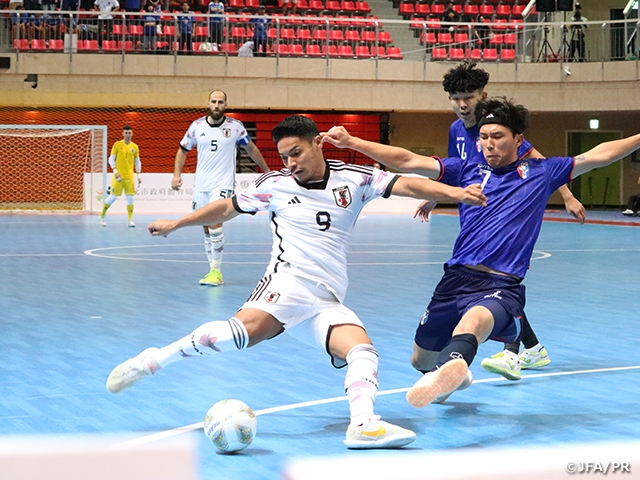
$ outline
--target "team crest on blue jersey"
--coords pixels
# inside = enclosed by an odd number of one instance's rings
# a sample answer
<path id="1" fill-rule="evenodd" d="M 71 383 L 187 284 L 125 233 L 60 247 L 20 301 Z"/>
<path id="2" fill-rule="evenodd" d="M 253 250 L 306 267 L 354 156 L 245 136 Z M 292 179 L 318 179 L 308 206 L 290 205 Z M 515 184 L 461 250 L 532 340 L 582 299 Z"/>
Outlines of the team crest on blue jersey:
<path id="1" fill-rule="evenodd" d="M 333 192 L 336 203 L 339 207 L 346 208 L 350 205 L 352 201 L 352 197 L 348 186 L 338 187 L 333 189 Z"/>
<path id="2" fill-rule="evenodd" d="M 231 135 L 231 129 L 229 128 L 222 128 L 221 130 L 223 135 L 225 138 L 229 138 Z"/>
<path id="3" fill-rule="evenodd" d="M 424 313 L 420 321 L 420 325 L 424 325 L 427 322 L 429 314 L 429 310 L 427 308 Z"/>
<path id="4" fill-rule="evenodd" d="M 522 179 L 527 179 L 529 175 L 529 167 L 527 162 L 520 164 L 517 168 L 518 172 Z"/>
<path id="5" fill-rule="evenodd" d="M 479 136 L 476 140 L 475 144 L 477 152 L 482 152 L 482 149 L 481 145 Z"/>
<path id="6" fill-rule="evenodd" d="M 280 296 L 280 294 L 279 293 L 271 292 L 267 292 L 264 298 L 264 300 L 268 303 L 276 303 L 278 300 Z"/>

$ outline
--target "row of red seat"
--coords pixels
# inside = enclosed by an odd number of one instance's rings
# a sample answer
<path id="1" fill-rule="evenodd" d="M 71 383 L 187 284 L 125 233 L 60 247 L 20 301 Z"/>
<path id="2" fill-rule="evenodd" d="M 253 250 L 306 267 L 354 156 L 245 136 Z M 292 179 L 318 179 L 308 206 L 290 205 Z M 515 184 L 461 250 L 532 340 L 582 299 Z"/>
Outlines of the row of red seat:
<path id="1" fill-rule="evenodd" d="M 390 33 L 385 31 L 378 31 L 377 36 L 375 31 L 366 30 L 361 32 L 356 29 L 351 29 L 344 31 L 340 29 L 317 29 L 313 30 L 306 28 L 299 28 L 295 30 L 292 28 L 282 28 L 279 33 L 282 40 L 287 41 L 295 40 L 302 41 L 314 40 L 321 42 L 328 40 L 334 42 L 340 42 L 344 41 L 376 43 L 375 42 L 387 44 L 393 42 Z M 240 27 L 232 27 L 230 34 L 230 38 L 243 39 L 251 39 L 253 36 L 253 32 L 250 28 Z M 278 32 L 274 27 L 267 31 L 267 36 L 270 40 L 274 40 L 278 38 Z M 203 36 L 206 37 L 206 32 L 203 32 Z M 198 36 L 198 31 L 195 35 Z"/>
<path id="2" fill-rule="evenodd" d="M 425 29 L 440 31 L 449 29 L 449 27 L 442 24 L 439 19 L 419 17 L 414 15 L 411 19 L 410 28 L 415 29 Z M 523 19 L 511 19 L 508 21 L 505 19 L 497 19 L 490 22 L 488 21 L 484 23 L 491 24 L 490 28 L 499 31 L 511 29 L 512 30 L 521 30 L 523 27 Z M 460 25 L 457 27 L 461 30 L 468 30 L 468 25 Z"/>
<path id="3" fill-rule="evenodd" d="M 466 33 L 457 33 L 453 34 L 446 32 L 444 33 L 424 32 L 421 35 L 421 43 L 429 45 L 442 45 L 459 44 L 463 45 L 469 43 L 469 35 Z M 517 34 L 495 34 L 488 38 L 489 44 L 494 46 L 509 45 L 517 45 Z"/>
<path id="4" fill-rule="evenodd" d="M 460 61 L 466 59 L 490 61 L 515 61 L 516 55 L 515 49 L 501 49 L 498 55 L 498 49 L 494 48 L 478 49 L 480 48 L 468 49 L 453 47 L 449 49 L 442 47 L 436 47 L 431 52 L 431 56 L 433 60 L 449 60 Z"/>
<path id="5" fill-rule="evenodd" d="M 300 43 L 289 44 L 280 43 L 272 49 L 268 46 L 267 54 L 275 55 L 277 50 L 280 56 L 299 56 L 322 57 L 327 55 L 327 45 L 309 44 L 305 46 Z M 80 52 L 119 52 L 123 50 L 130 53 L 135 50 L 133 41 L 123 41 L 104 40 L 101 48 L 97 40 L 78 40 L 76 49 Z M 358 45 L 354 47 L 350 45 L 328 45 L 329 57 L 350 58 L 371 58 L 376 56 L 376 49 L 367 45 Z M 46 40 L 34 40 L 30 42 L 26 39 L 14 40 L 14 48 L 21 50 L 46 51 L 64 51 L 64 45 L 62 40 L 50 40 L 47 45 Z M 201 42 L 193 42 L 193 53 L 222 53 L 237 54 L 238 46 L 234 43 L 223 44 L 221 51 L 200 51 Z M 398 59 L 403 58 L 400 48 L 379 46 L 377 52 L 379 58 Z M 169 42 L 157 41 L 156 46 L 157 50 L 169 50 Z M 177 50 L 179 46 L 178 42 L 173 42 L 173 49 Z M 140 42 L 137 42 L 137 51 L 140 51 Z"/>
<path id="6" fill-rule="evenodd" d="M 367 1 L 347 0 L 313 0 L 298 0 L 296 6 L 298 12 L 307 10 L 318 11 L 325 10 L 370 13 L 371 9 Z M 260 4 L 260 0 L 230 0 L 225 8 L 230 11 L 238 11 L 243 9 L 247 9 L 257 10 Z M 205 0 L 203 0 L 201 5 L 204 6 Z M 206 0 L 206 6 L 208 6 L 208 0 Z"/>
<path id="7" fill-rule="evenodd" d="M 459 14 L 464 13 L 474 18 L 480 15 L 487 17 L 492 17 L 494 16 L 508 18 L 512 16 L 521 18 L 526 5 L 516 5 L 502 4 L 495 6 L 491 4 L 482 4 L 468 3 L 463 7 L 457 4 L 453 7 Z M 416 3 L 404 1 L 399 4 L 399 11 L 402 16 L 407 18 L 414 14 L 431 15 L 442 15 L 445 11 L 445 4 L 440 4 Z"/>

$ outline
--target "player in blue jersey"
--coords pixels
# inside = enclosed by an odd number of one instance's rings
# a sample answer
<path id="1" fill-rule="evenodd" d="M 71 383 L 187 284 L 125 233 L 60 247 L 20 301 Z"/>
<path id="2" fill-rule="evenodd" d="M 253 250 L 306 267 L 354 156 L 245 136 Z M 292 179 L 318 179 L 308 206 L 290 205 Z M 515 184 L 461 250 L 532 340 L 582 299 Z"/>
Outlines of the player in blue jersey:
<path id="1" fill-rule="evenodd" d="M 475 108 L 478 102 L 488 96 L 485 89 L 490 77 L 488 72 L 477 67 L 475 62 L 465 61 L 447 72 L 443 78 L 443 87 L 449 96 L 452 107 L 458 119 L 451 124 L 448 141 L 448 157 L 475 158 L 482 160 L 482 151 L 479 139 L 479 126 L 475 118 Z M 524 347 L 520 353 L 520 341 L 504 344 L 504 350 L 482 361 L 482 366 L 489 371 L 500 374 L 510 380 L 520 380 L 520 369 L 540 368 L 550 363 L 547 350 L 541 345 L 525 314 L 523 320 L 523 332 L 521 340 Z M 582 204 L 576 199 L 566 184 L 557 189 L 564 201 L 567 212 L 583 223 L 586 218 L 586 212 Z M 518 159 L 544 158 L 541 154 L 524 138 L 518 149 Z M 435 202 L 424 202 L 415 214 L 423 221 L 427 221 L 429 213 L 435 206 Z"/>
<path id="2" fill-rule="evenodd" d="M 323 134 L 324 140 L 336 146 L 355 150 L 393 168 L 430 177 L 451 185 L 463 186 L 480 181 L 488 201 L 485 208 L 460 205 L 460 232 L 455 242 L 452 257 L 445 263 L 445 272 L 417 328 L 411 364 L 426 374 L 407 392 L 407 399 L 412 406 L 421 407 L 438 400 L 472 383 L 468 368 L 477 353 L 478 344 L 490 339 L 513 343 L 521 338 L 525 290 L 522 281 L 528 269 L 535 242 L 539 234 L 546 205 L 553 192 L 577 176 L 619 160 L 640 148 L 640 134 L 620 140 L 604 143 L 577 157 L 555 157 L 544 159 L 520 159 L 517 151 L 523 141 L 528 117 L 527 109 L 502 98 L 479 101 L 475 113 L 480 131 L 480 141 L 484 155 L 483 159 L 438 158 L 421 156 L 401 148 L 374 143 L 353 137 L 342 127 L 336 127 Z"/>

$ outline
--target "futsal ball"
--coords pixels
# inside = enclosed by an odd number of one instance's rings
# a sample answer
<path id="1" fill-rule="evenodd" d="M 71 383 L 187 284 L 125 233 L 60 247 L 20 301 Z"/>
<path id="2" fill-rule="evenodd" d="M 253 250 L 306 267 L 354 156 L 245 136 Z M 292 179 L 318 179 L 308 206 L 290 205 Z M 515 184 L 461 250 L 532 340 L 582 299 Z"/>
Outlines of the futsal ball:
<path id="1" fill-rule="evenodd" d="M 257 431 L 257 421 L 254 413 L 249 406 L 239 400 L 231 399 L 227 399 L 219 402 L 213 405 L 206 414 L 204 422 L 204 430 L 205 434 L 213 443 L 220 452 L 231 453 L 241 451 L 250 445 Z"/>

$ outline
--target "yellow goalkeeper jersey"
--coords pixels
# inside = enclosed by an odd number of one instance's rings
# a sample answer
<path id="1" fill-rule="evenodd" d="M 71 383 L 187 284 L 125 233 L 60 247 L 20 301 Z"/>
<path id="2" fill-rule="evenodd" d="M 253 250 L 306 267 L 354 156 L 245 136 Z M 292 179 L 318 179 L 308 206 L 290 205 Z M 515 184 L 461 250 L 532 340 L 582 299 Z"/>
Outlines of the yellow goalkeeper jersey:
<path id="1" fill-rule="evenodd" d="M 133 141 L 128 144 L 125 144 L 124 140 L 121 140 L 114 143 L 111 151 L 111 155 L 115 155 L 115 160 L 116 168 L 122 179 L 134 179 L 134 160 L 139 157 L 139 147 Z"/>

